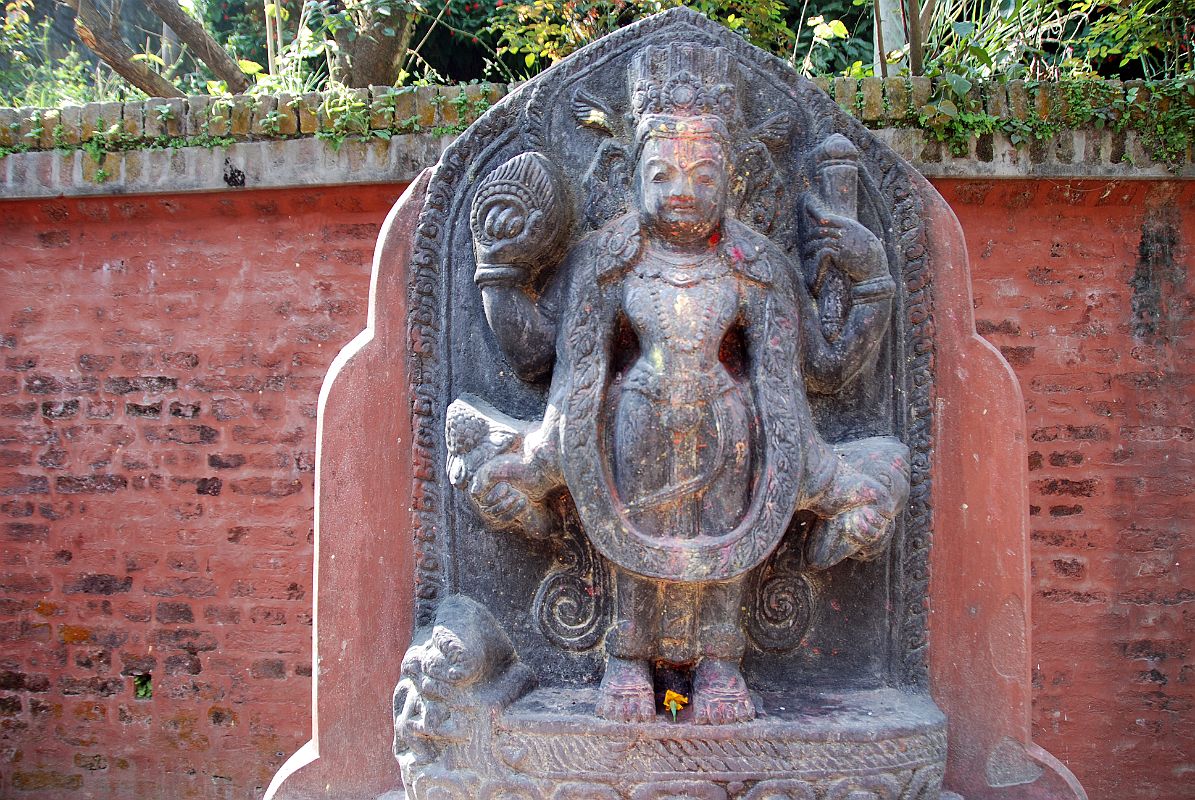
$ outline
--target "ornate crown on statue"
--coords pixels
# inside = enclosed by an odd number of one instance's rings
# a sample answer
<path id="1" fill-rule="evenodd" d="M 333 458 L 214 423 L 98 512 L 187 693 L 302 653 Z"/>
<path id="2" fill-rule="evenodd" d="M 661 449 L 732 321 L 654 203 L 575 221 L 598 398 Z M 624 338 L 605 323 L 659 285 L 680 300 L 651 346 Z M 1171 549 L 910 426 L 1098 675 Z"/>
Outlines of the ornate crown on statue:
<path id="1" fill-rule="evenodd" d="M 641 142 L 648 136 L 715 135 L 729 141 L 730 131 L 740 126 L 741 112 L 737 100 L 738 79 L 732 58 L 724 47 L 709 48 L 690 43 L 674 43 L 664 47 L 642 51 L 634 57 L 629 70 L 632 112 L 636 125 L 636 140 Z"/>

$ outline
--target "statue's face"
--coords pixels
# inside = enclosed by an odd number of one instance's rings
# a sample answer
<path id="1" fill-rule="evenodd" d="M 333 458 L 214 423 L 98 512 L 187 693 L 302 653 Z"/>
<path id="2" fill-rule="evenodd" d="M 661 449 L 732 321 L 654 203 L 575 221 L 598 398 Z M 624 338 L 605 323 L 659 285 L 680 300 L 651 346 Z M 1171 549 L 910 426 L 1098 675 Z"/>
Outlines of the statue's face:
<path id="1" fill-rule="evenodd" d="M 712 136 L 695 136 L 649 138 L 644 144 L 639 163 L 641 209 L 650 226 L 666 238 L 682 243 L 690 243 L 707 238 L 717 229 L 725 209 L 728 179 L 726 157 L 720 141 Z"/>

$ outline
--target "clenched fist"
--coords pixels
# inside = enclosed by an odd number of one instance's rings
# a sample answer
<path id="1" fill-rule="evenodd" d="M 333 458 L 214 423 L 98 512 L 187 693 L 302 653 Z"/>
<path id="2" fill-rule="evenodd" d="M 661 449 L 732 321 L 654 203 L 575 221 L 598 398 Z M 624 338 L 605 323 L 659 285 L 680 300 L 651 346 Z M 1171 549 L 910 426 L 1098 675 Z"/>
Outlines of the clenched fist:
<path id="1" fill-rule="evenodd" d="M 823 260 L 828 260 L 845 274 L 852 283 L 858 283 L 889 274 L 886 255 L 882 242 L 863 224 L 854 219 L 836 214 L 829 210 L 823 202 L 811 193 L 806 197 L 804 226 L 806 233 L 802 249 L 802 259 L 813 268 L 808 274 L 817 274 L 821 272 Z"/>

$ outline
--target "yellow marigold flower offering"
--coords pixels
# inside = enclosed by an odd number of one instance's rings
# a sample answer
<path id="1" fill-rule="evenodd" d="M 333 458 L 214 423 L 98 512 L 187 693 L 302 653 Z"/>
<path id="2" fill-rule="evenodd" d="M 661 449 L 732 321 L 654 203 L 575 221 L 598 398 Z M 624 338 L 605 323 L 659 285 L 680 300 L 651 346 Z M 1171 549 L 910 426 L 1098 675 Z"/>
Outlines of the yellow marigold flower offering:
<path id="1" fill-rule="evenodd" d="M 685 707 L 689 701 L 687 697 L 672 690 L 667 690 L 664 699 L 664 705 L 667 710 L 671 711 L 674 721 L 679 710 Z"/>

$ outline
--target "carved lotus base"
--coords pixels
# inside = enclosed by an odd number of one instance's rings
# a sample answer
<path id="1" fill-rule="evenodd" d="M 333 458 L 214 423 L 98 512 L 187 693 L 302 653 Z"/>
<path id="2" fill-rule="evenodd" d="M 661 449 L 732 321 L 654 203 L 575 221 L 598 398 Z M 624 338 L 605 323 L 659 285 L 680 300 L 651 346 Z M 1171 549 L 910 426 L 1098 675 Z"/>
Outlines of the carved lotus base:
<path id="1" fill-rule="evenodd" d="M 754 722 L 721 726 L 700 726 L 662 714 L 652 724 L 617 724 L 594 717 L 595 690 L 542 689 L 491 715 L 468 742 L 449 747 L 436 763 L 404 769 L 411 800 L 939 800 L 946 755 L 945 718 L 928 697 L 890 689 L 798 696 L 762 695 L 755 699 L 762 713 Z"/>

